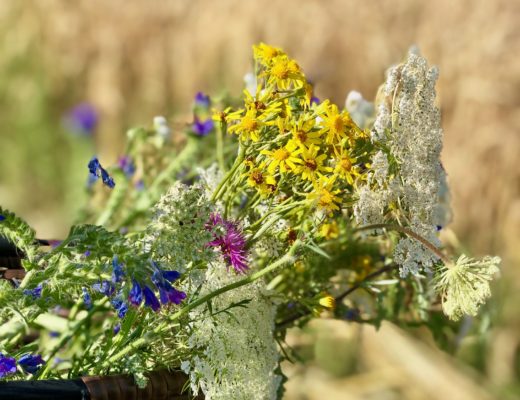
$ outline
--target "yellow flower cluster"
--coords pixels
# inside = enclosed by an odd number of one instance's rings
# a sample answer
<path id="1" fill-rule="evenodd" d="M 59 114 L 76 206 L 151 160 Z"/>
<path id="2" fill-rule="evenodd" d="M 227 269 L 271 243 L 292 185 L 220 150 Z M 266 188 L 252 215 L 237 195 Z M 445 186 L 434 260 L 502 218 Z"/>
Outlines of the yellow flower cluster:
<path id="1" fill-rule="evenodd" d="M 280 49 L 262 43 L 253 47 L 256 69 L 257 89 L 254 95 L 245 90 L 244 108 L 227 114 L 228 132 L 238 135 L 242 144 L 246 149 L 246 171 L 243 175 L 249 186 L 256 188 L 264 197 L 279 193 L 288 196 L 304 196 L 307 202 L 328 215 L 340 209 L 343 202 L 352 192 L 357 183 L 365 178 L 367 154 L 365 147 L 367 136 L 353 121 L 347 111 L 340 111 L 337 106 L 327 100 L 319 104 L 313 96 L 313 88 L 307 81 L 299 65 Z"/>

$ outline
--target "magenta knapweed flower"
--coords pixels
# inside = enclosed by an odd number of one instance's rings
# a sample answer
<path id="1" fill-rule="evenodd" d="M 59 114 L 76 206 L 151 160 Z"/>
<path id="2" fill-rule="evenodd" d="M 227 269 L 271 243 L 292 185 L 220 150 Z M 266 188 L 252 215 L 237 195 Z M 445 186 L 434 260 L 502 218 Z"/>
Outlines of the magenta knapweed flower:
<path id="1" fill-rule="evenodd" d="M 206 245 L 219 248 L 227 264 L 232 266 L 237 273 L 245 273 L 249 268 L 247 264 L 247 259 L 246 240 L 237 222 L 235 222 L 223 219 L 217 212 L 211 215 L 208 225 L 208 228 L 212 231 L 214 239 Z"/>

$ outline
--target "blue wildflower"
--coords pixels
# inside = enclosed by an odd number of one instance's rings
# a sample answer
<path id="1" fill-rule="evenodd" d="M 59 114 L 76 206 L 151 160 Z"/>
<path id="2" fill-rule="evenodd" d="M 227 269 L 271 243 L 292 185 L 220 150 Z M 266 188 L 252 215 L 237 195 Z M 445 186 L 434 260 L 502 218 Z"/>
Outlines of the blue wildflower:
<path id="1" fill-rule="evenodd" d="M 141 179 L 134 184 L 135 189 L 138 191 L 143 191 L 145 187 L 144 181 Z"/>
<path id="2" fill-rule="evenodd" d="M 116 335 L 118 334 L 121 328 L 121 324 L 119 323 L 115 325 L 113 329 L 113 334 Z"/>
<path id="3" fill-rule="evenodd" d="M 160 309 L 160 305 L 159 301 L 152 290 L 147 286 L 144 286 L 142 291 L 145 301 L 145 305 L 149 306 L 154 312 L 158 311 Z"/>
<path id="4" fill-rule="evenodd" d="M 93 157 L 88 164 L 88 168 L 92 177 L 98 178 L 101 177 L 104 184 L 110 188 L 115 188 L 115 183 L 112 177 L 108 173 L 102 166 L 97 158 Z"/>
<path id="5" fill-rule="evenodd" d="M 35 356 L 28 354 L 24 354 L 19 358 L 18 363 L 22 368 L 25 372 L 32 374 L 36 373 L 39 369 L 41 366 L 45 364 L 45 362 L 42 358 L 40 354 Z"/>
<path id="6" fill-rule="evenodd" d="M 88 250 L 84 252 L 84 256 L 87 257 L 89 257 L 91 255 L 91 251 L 89 250 Z"/>
<path id="7" fill-rule="evenodd" d="M 41 282 L 39 285 L 38 285 L 33 289 L 27 289 L 23 290 L 23 294 L 27 296 L 31 296 L 33 299 L 40 298 L 43 286 Z"/>
<path id="8" fill-rule="evenodd" d="M 122 281 L 125 274 L 123 268 L 123 263 L 120 263 L 117 256 L 114 256 L 112 262 L 113 270 L 112 274 L 112 278 L 111 278 L 113 283 L 117 283 Z"/>
<path id="9" fill-rule="evenodd" d="M 203 92 L 199 92 L 195 94 L 194 103 L 195 107 L 207 109 L 210 107 L 211 101 L 209 96 L 204 94 Z"/>
<path id="10" fill-rule="evenodd" d="M 5 220 L 7 218 L 5 216 L 0 214 L 0 222 Z"/>
<path id="11" fill-rule="evenodd" d="M 115 291 L 115 287 L 111 282 L 104 280 L 99 283 L 96 283 L 92 285 L 92 289 L 98 292 L 103 294 L 108 297 L 112 296 Z"/>
<path id="12" fill-rule="evenodd" d="M 128 299 L 131 304 L 135 306 L 139 306 L 141 304 L 142 300 L 142 290 L 138 282 L 134 279 L 133 281 L 133 285 L 129 293 L 129 295 Z"/>
<path id="13" fill-rule="evenodd" d="M 118 162 L 118 166 L 128 178 L 131 178 L 134 174 L 136 170 L 136 168 L 130 156 L 124 156 L 119 158 Z"/>
<path id="14" fill-rule="evenodd" d="M 91 135 L 94 131 L 98 123 L 98 113 L 92 105 L 88 103 L 81 103 L 71 109 L 67 114 L 65 118 L 65 122 L 72 131 L 79 134 L 87 135 Z"/>
<path id="15" fill-rule="evenodd" d="M 122 302 L 118 308 L 116 309 L 117 311 L 118 317 L 122 319 L 122 317 L 123 319 L 128 311 L 128 305 L 126 302 Z"/>
<path id="16" fill-rule="evenodd" d="M 16 373 L 16 360 L 13 358 L 5 356 L 1 353 L 0 354 L 0 379 L 12 374 Z"/>
<path id="17" fill-rule="evenodd" d="M 111 303 L 115 310 L 116 310 L 118 317 L 122 319 L 126 314 L 128 310 L 128 305 L 122 298 L 122 296 L 117 296 L 111 300 Z"/>
<path id="18" fill-rule="evenodd" d="M 164 271 L 163 269 L 162 274 L 163 278 L 172 283 L 180 277 L 180 273 L 176 271 Z"/>
<path id="19" fill-rule="evenodd" d="M 312 96 L 310 102 L 311 106 L 313 104 L 318 104 L 320 103 L 320 99 L 318 97 Z"/>
<path id="20" fill-rule="evenodd" d="M 345 317 L 343 318 L 349 321 L 353 321 L 358 320 L 360 316 L 359 311 L 358 309 L 354 308 L 350 308 L 346 310 L 343 316 Z"/>
<path id="21" fill-rule="evenodd" d="M 83 300 L 86 308 L 89 309 L 92 307 L 92 301 L 91 296 L 87 289 L 83 287 L 82 290 L 83 296 Z"/>
<path id="22" fill-rule="evenodd" d="M 203 137 L 204 136 L 208 135 L 214 128 L 214 123 L 212 119 L 211 118 L 205 119 L 207 120 L 202 121 L 197 117 L 195 117 L 191 128 L 193 133 L 197 136 Z"/>
<path id="23" fill-rule="evenodd" d="M 176 271 L 163 271 L 156 269 L 152 276 L 152 280 L 158 289 L 160 296 L 160 300 L 162 304 L 172 303 L 176 304 L 180 304 L 185 297 L 186 299 L 186 294 L 174 288 L 170 283 L 177 279 L 181 275 Z"/>
<path id="24" fill-rule="evenodd" d="M 49 335 L 52 338 L 56 338 L 60 336 L 60 333 L 55 331 L 51 331 L 50 330 Z"/>

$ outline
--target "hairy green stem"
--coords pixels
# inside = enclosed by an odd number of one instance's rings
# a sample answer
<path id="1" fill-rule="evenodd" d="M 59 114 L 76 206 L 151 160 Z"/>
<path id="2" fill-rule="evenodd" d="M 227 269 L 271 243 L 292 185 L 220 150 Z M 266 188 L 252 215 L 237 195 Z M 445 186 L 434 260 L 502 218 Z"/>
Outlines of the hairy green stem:
<path id="1" fill-rule="evenodd" d="M 451 259 L 441 252 L 442 251 L 429 241 L 427 239 L 408 228 L 395 225 L 380 223 L 382 224 L 375 224 L 363 226 L 355 229 L 354 232 L 358 232 L 368 230 L 384 229 L 391 230 L 405 234 L 420 242 L 434 254 L 440 258 L 447 266 L 450 266 L 452 263 Z"/>
<path id="2" fill-rule="evenodd" d="M 353 292 L 362 287 L 369 281 L 373 278 L 396 268 L 396 264 L 392 264 L 383 267 L 375 271 L 368 275 L 361 281 L 355 284 L 341 294 L 335 298 L 336 303 L 340 302 L 346 297 Z M 276 330 L 280 330 L 285 328 L 295 321 L 310 314 L 311 314 L 311 310 L 305 310 L 301 312 L 291 316 L 276 324 Z"/>
<path id="3" fill-rule="evenodd" d="M 216 140 L 216 145 L 217 159 L 219 167 L 221 171 L 225 172 L 225 165 L 223 145 L 223 141 L 225 136 L 227 132 L 227 124 L 223 121 L 220 125 L 220 129 L 217 129 Z"/>
<path id="4" fill-rule="evenodd" d="M 224 188 L 229 180 L 233 177 L 235 173 L 242 164 L 245 156 L 245 147 L 240 143 L 238 155 L 230 171 L 227 173 L 218 186 L 212 196 L 211 201 L 219 200 L 221 196 L 224 192 Z"/>
<path id="5" fill-rule="evenodd" d="M 85 322 L 89 321 L 93 314 L 99 311 L 103 308 L 101 305 L 94 305 L 88 312 L 87 316 L 80 320 L 75 322 L 72 328 L 66 335 L 62 336 L 58 343 L 47 357 L 47 362 L 44 367 L 39 371 L 41 372 L 33 377 L 36 379 L 44 379 L 49 373 L 53 366 L 53 361 L 54 357 L 63 346 L 71 339 L 76 336 L 79 331 L 85 323 Z"/>

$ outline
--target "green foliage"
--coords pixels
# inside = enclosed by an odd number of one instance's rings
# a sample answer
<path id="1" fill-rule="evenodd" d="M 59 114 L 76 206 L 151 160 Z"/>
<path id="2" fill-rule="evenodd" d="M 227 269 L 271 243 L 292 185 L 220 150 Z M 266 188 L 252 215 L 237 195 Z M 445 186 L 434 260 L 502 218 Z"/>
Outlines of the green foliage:
<path id="1" fill-rule="evenodd" d="M 24 221 L 11 212 L 0 207 L 0 214 L 4 219 L 0 221 L 0 236 L 4 237 L 22 251 L 29 261 L 33 260 L 36 253 L 37 245 L 35 239 L 35 231 Z"/>

